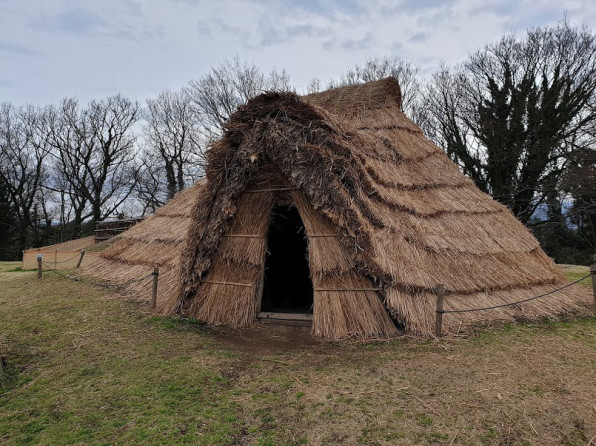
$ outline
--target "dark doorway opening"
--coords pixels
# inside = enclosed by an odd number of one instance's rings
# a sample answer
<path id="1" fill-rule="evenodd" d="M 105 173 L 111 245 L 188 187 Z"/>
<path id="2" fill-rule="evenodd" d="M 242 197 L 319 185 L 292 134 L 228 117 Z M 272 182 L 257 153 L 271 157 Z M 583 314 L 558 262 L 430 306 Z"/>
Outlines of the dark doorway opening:
<path id="1" fill-rule="evenodd" d="M 265 263 L 264 281 L 261 305 L 261 312 L 279 313 L 312 314 L 313 298 L 313 289 L 307 255 L 307 244 L 305 236 L 305 229 L 296 207 L 280 206 L 275 206 L 272 212 L 272 218 L 268 232 L 267 245 L 268 254 Z"/>

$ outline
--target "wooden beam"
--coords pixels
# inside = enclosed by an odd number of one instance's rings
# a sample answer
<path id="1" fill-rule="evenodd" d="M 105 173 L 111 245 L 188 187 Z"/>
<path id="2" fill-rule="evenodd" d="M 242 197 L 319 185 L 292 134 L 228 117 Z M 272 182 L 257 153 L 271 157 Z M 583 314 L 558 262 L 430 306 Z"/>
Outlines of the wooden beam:
<path id="1" fill-rule="evenodd" d="M 594 306 L 596 311 L 596 261 L 595 263 L 591 265 L 591 269 L 590 269 L 592 284 L 593 290 Z"/>
<path id="2" fill-rule="evenodd" d="M 260 238 L 264 239 L 265 237 L 260 235 L 244 234 L 224 234 L 223 237 L 228 237 L 247 238 Z"/>
<path id="3" fill-rule="evenodd" d="M 205 280 L 204 280 L 199 283 L 205 283 L 222 285 L 239 286 L 248 287 L 252 287 L 256 284 L 253 283 L 249 284 L 243 283 L 229 282 L 221 281 Z"/>
<path id="4" fill-rule="evenodd" d="M 263 324 L 274 325 L 281 325 L 296 326 L 307 327 L 312 326 L 312 321 L 304 320 L 293 320 L 271 319 L 259 319 L 259 322 Z"/>
<path id="5" fill-rule="evenodd" d="M 383 291 L 383 289 L 381 288 L 314 288 L 315 293 L 316 292 L 364 292 L 373 291 L 377 292 L 379 291 Z"/>
<path id="6" fill-rule="evenodd" d="M 442 326 L 444 306 L 445 287 L 443 284 L 439 284 L 436 288 L 437 302 L 436 312 L 435 329 L 435 336 L 440 339 L 442 335 Z"/>
<path id="7" fill-rule="evenodd" d="M 262 320 L 276 320 L 299 321 L 313 321 L 313 314 L 291 313 L 284 313 L 266 312 L 262 312 L 258 314 L 258 318 Z"/>

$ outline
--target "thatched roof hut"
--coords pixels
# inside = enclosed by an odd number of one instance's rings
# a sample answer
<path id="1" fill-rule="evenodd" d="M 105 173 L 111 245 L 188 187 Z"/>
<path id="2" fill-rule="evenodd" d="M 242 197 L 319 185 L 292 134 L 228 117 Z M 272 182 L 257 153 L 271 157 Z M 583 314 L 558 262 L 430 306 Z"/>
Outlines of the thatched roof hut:
<path id="1" fill-rule="evenodd" d="M 185 314 L 209 323 L 239 327 L 253 324 L 261 312 L 312 314 L 312 333 L 325 339 L 392 336 L 400 325 L 412 334 L 431 336 L 436 307 L 435 288 L 440 283 L 446 287 L 445 309 L 457 309 L 495 305 L 524 299 L 566 284 L 561 271 L 540 248 L 538 242 L 508 209 L 483 193 L 401 112 L 399 85 L 390 79 L 300 97 L 291 93 L 264 93 L 238 109 L 226 125 L 225 136 L 209 148 L 206 178 L 173 199 L 150 218 L 123 234 L 102 256 L 101 275 L 118 281 L 145 274 L 154 263 L 161 265 L 159 311 L 163 314 Z M 553 296 L 489 312 L 454 314 L 444 318 L 444 331 L 454 332 L 470 324 L 494 319 L 509 320 L 522 316 L 528 318 L 571 310 L 584 295 L 584 291 L 570 287 Z"/>

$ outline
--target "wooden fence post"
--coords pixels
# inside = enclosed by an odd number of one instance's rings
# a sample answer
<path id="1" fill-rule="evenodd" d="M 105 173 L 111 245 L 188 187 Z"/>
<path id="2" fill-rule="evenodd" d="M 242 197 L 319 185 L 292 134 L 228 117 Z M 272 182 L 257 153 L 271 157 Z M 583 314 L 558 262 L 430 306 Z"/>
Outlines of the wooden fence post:
<path id="1" fill-rule="evenodd" d="M 593 291 L 594 303 L 595 309 L 596 311 L 596 262 L 591 265 L 591 269 L 590 270 L 592 283 Z"/>
<path id="2" fill-rule="evenodd" d="M 38 254 L 37 257 L 37 278 L 40 279 L 42 278 L 42 264 L 43 254 Z"/>
<path id="3" fill-rule="evenodd" d="M 438 339 L 442 336 L 442 323 L 444 307 L 444 300 L 445 288 L 443 284 L 439 284 L 436 289 L 437 299 L 436 319 L 435 324 L 435 334 Z"/>
<path id="4" fill-rule="evenodd" d="M 152 275 L 152 288 L 151 303 L 150 308 L 154 309 L 156 306 L 157 290 L 158 282 L 159 270 L 158 266 L 154 266 L 154 269 Z"/>
<path id="5" fill-rule="evenodd" d="M 83 258 L 85 254 L 85 249 L 82 249 L 80 255 L 79 259 L 77 263 L 76 268 L 79 268 L 82 262 Z"/>

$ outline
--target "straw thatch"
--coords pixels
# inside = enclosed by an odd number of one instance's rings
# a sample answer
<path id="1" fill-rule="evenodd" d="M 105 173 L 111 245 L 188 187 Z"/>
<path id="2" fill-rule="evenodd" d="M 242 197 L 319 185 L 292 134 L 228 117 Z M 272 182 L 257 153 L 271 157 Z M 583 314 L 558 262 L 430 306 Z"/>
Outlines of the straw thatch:
<path id="1" fill-rule="evenodd" d="M 93 246 L 95 242 L 95 236 L 90 236 L 56 244 L 35 248 L 28 249 L 23 252 L 22 265 L 22 270 L 37 269 L 37 255 L 43 255 L 43 266 L 55 269 L 71 269 L 76 267 L 80 260 L 80 254 L 82 250 Z M 97 260 L 98 256 L 93 252 L 87 252 L 84 256 L 81 262 L 81 266 L 87 266 Z"/>
<path id="2" fill-rule="evenodd" d="M 159 267 L 158 296 L 168 299 L 179 294 L 179 285 L 180 253 L 183 246 L 190 221 L 190 211 L 197 196 L 203 194 L 206 188 L 207 180 L 200 180 L 188 189 L 178 194 L 154 214 L 121 234 L 103 243 L 108 244 L 107 248 L 101 252 L 101 257 L 91 266 L 83 270 L 84 274 L 92 275 L 117 284 L 148 275 L 153 269 L 154 264 Z M 148 281 L 133 283 L 129 288 L 141 298 L 149 298 Z"/>
<path id="3" fill-rule="evenodd" d="M 159 263 L 167 268 L 168 285 L 160 285 L 161 313 L 183 313 L 213 324 L 247 326 L 256 320 L 266 249 L 266 238 L 273 206 L 282 202 L 296 207 L 304 223 L 308 239 L 310 268 L 315 292 L 313 333 L 327 339 L 393 336 L 396 322 L 413 334 L 430 336 L 436 308 L 433 291 L 438 284 L 446 286 L 446 310 L 514 302 L 566 284 L 562 273 L 542 251 L 535 239 L 509 210 L 478 190 L 439 149 L 424 137 L 421 130 L 401 113 L 399 85 L 391 79 L 301 97 L 290 93 L 265 93 L 239 108 L 227 124 L 224 137 L 208 149 L 207 179 L 177 197 L 157 214 L 126 233 L 104 255 L 107 264 L 114 261 L 137 265 Z M 493 319 L 510 320 L 522 315 L 527 318 L 571 310 L 584 295 L 583 290 L 572 287 L 550 297 L 486 313 L 455 314 L 444 317 L 447 333 L 474 323 Z"/>

